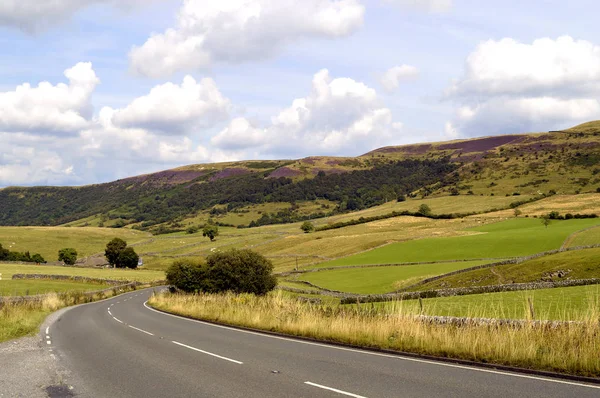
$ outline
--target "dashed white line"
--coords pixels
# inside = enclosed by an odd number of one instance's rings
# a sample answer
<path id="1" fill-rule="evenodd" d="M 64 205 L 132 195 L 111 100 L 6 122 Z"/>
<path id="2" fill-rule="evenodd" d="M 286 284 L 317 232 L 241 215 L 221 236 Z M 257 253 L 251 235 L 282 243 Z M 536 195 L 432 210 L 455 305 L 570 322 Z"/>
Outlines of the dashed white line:
<path id="1" fill-rule="evenodd" d="M 154 336 L 154 334 L 139 328 L 129 325 L 127 325 L 131 328 L 138 331 L 142 332 L 151 336 Z"/>
<path id="2" fill-rule="evenodd" d="M 162 315 L 173 317 L 183 320 L 197 323 L 212 327 L 235 331 L 235 332 L 249 334 L 268 338 L 321 347 L 331 349 L 375 356 L 384 357 L 413 362 L 422 363 L 471 371 L 494 374 L 499 375 L 555 383 L 595 389 L 600 389 L 600 385 L 595 385 L 550 378 L 508 372 L 448 363 L 440 362 L 431 360 L 407 357 L 400 354 L 396 355 L 373 352 L 318 343 L 271 335 L 214 324 L 162 312 L 148 306 L 146 301 L 143 305 L 147 309 Z"/>
<path id="3" fill-rule="evenodd" d="M 323 389 L 335 392 L 343 395 L 350 396 L 356 398 L 366 398 L 366 397 L 351 393 L 341 390 L 321 385 L 307 381 L 304 384 Z"/>
<path id="4" fill-rule="evenodd" d="M 48 340 L 47 343 L 47 345 L 51 345 L 51 341 Z"/>
<path id="5" fill-rule="evenodd" d="M 46 334 L 49 334 L 49 325 L 46 329 Z"/>
<path id="6" fill-rule="evenodd" d="M 242 364 L 244 363 L 233 359 L 222 356 L 206 351 L 193 347 L 174 341 L 172 341 L 172 343 L 189 349 L 211 356 L 224 360 L 238 364 Z"/>

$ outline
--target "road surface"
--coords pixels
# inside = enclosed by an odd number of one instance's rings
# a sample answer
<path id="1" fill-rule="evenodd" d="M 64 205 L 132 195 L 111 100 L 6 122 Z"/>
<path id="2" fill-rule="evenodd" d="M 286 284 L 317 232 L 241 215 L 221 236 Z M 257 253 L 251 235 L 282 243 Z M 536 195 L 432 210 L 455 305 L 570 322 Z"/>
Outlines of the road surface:
<path id="1" fill-rule="evenodd" d="M 65 381 L 74 386 L 74 395 L 84 397 L 242 397 L 246 398 L 289 397 L 526 397 L 600 397 L 600 386 L 470 367 L 344 348 L 255 333 L 189 320 L 158 312 L 144 305 L 152 290 L 145 290 L 131 293 L 100 302 L 76 307 L 63 314 L 46 332 L 47 345 L 57 357 L 61 365 L 69 370 Z"/>

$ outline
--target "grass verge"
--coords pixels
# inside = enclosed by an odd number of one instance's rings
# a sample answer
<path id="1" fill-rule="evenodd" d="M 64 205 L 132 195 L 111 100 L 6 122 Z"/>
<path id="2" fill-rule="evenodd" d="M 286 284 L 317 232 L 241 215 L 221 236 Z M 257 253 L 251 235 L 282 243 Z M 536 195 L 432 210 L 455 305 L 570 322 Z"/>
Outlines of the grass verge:
<path id="1" fill-rule="evenodd" d="M 166 294 L 153 296 L 148 303 L 158 309 L 189 317 L 232 325 L 260 329 L 328 341 L 437 356 L 492 363 L 595 377 L 600 376 L 600 359 L 597 354 L 600 347 L 598 318 L 600 314 L 597 310 L 587 322 L 580 324 L 565 324 L 556 328 L 540 327 L 529 324 L 518 328 L 498 325 L 478 326 L 456 326 L 425 323 L 403 313 L 401 302 L 396 307 L 378 308 L 321 306 L 306 304 L 287 298 L 282 293 L 272 293 L 263 297 L 248 295 L 188 295 Z"/>

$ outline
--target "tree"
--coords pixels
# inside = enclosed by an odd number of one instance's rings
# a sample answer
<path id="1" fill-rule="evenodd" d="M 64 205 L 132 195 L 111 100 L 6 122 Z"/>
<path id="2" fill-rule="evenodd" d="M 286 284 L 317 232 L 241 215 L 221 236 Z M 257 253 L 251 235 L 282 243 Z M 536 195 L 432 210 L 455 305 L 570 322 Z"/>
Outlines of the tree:
<path id="1" fill-rule="evenodd" d="M 201 262 L 190 259 L 184 259 L 180 260 L 176 260 L 166 271 L 166 279 L 169 284 L 185 292 L 192 293 L 200 292 L 206 290 L 206 264 Z"/>
<path id="2" fill-rule="evenodd" d="M 136 269 L 138 265 L 139 257 L 132 247 L 127 247 L 122 250 L 119 254 L 117 267 L 124 268 Z"/>
<path id="3" fill-rule="evenodd" d="M 31 258 L 31 260 L 37 264 L 39 264 L 46 263 L 45 259 L 38 253 L 35 253 Z"/>
<path id="4" fill-rule="evenodd" d="M 58 261 L 62 261 L 67 265 L 74 265 L 77 259 L 77 251 L 73 248 L 63 248 L 58 251 Z"/>
<path id="5" fill-rule="evenodd" d="M 424 216 L 430 216 L 432 213 L 431 208 L 426 204 L 421 204 L 417 212 Z"/>
<path id="6" fill-rule="evenodd" d="M 7 249 L 3 248 L 2 244 L 0 244 L 0 260 L 7 260 L 10 254 L 10 251 Z"/>
<path id="7" fill-rule="evenodd" d="M 305 233 L 309 233 L 315 230 L 314 224 L 308 221 L 305 221 L 301 226 L 301 230 L 305 232 Z"/>
<path id="8" fill-rule="evenodd" d="M 110 265 L 115 267 L 120 268 L 119 263 L 119 257 L 121 252 L 127 247 L 127 242 L 119 238 L 113 238 L 107 245 L 105 251 L 105 256 Z"/>
<path id="9" fill-rule="evenodd" d="M 522 213 L 523 212 L 519 209 L 515 208 L 514 211 L 514 215 L 515 217 L 519 217 Z"/>
<path id="10" fill-rule="evenodd" d="M 211 241 L 215 241 L 215 237 L 219 235 L 218 227 L 216 225 L 208 224 L 204 226 L 203 231 L 203 235 L 204 237 L 208 237 Z"/>
<path id="11" fill-rule="evenodd" d="M 545 215 L 541 217 L 541 221 L 543 225 L 547 228 L 551 223 L 551 220 L 549 216 L 547 215 Z"/>
<path id="12" fill-rule="evenodd" d="M 259 295 L 263 295 L 274 289 L 277 283 L 275 276 L 272 275 L 273 267 L 272 262 L 260 254 L 247 249 L 233 249 L 226 251 L 213 253 L 207 257 L 206 283 L 205 290 L 212 293 L 216 293 L 228 291 L 236 293 L 251 293 Z"/>

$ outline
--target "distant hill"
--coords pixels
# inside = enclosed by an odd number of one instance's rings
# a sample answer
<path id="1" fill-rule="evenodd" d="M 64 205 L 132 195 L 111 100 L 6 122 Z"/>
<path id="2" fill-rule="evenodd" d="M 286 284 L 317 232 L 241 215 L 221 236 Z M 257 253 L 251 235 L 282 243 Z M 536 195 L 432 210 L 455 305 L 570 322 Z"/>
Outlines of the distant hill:
<path id="1" fill-rule="evenodd" d="M 274 214 L 261 214 L 262 223 L 297 221 L 303 219 L 371 207 L 403 196 L 484 195 L 506 195 L 595 192 L 600 186 L 600 122 L 590 122 L 564 131 L 498 136 L 381 148 L 355 158 L 325 157 L 312 157 L 296 160 L 248 161 L 194 165 L 118 180 L 110 183 L 75 187 L 8 187 L 0 190 L 0 225 L 59 225 L 85 219 L 80 225 L 89 225 L 88 220 L 94 219 L 95 225 L 119 227 L 130 226 L 151 231 L 184 228 L 182 222 L 202 213 L 208 217 L 230 211 L 247 212 L 247 206 L 269 203 L 288 204 Z M 300 213 L 298 203 L 320 199 L 330 203 L 310 214 Z"/>

